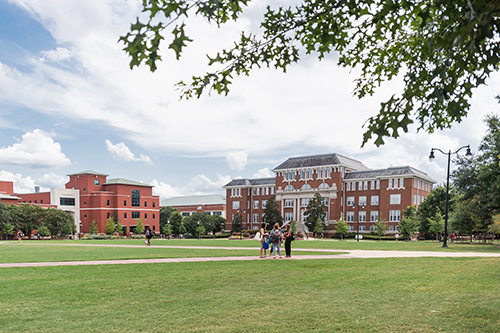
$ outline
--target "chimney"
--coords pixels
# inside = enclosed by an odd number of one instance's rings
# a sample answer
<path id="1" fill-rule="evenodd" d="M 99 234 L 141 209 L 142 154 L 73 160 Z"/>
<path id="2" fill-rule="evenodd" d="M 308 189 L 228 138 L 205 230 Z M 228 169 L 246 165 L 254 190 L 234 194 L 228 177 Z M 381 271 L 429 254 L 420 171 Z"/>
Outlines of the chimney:
<path id="1" fill-rule="evenodd" d="M 40 186 L 37 185 L 34 187 L 35 193 L 39 193 L 40 191 Z"/>

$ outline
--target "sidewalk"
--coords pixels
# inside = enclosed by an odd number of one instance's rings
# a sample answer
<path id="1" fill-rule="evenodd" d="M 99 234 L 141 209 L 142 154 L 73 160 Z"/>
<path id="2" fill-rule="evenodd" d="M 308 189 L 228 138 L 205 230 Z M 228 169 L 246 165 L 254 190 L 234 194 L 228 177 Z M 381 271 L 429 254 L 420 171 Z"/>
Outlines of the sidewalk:
<path id="1" fill-rule="evenodd" d="M 149 259 L 117 260 L 85 261 L 51 262 L 13 263 L 0 263 L 0 268 L 17 267 L 67 266 L 88 265 L 134 264 L 155 263 L 203 262 L 236 261 L 263 260 L 272 260 L 272 257 L 263 258 L 259 258 L 258 253 L 259 248 L 251 247 L 213 247 L 191 246 L 151 246 L 159 248 L 179 248 L 202 249 L 255 250 L 256 256 L 239 256 L 184 258 Z M 307 255 L 294 255 L 289 259 L 276 259 L 279 260 L 294 260 L 317 259 L 348 259 L 371 258 L 404 258 L 427 257 L 493 257 L 500 258 L 500 253 L 459 252 L 396 251 L 356 250 L 318 249 L 310 249 L 294 248 L 293 251 L 336 253 L 341 252 L 343 254 Z M 113 247 L 145 247 L 142 245 L 126 245 L 96 244 L 49 244 L 56 246 L 90 246 Z"/>

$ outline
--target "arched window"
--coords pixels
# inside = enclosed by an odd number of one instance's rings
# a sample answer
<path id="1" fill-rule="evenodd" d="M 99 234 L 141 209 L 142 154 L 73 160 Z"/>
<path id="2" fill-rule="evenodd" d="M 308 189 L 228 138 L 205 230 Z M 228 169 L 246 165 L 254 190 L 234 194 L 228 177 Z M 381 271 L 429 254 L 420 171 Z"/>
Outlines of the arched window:
<path id="1" fill-rule="evenodd" d="M 284 191 L 293 191 L 294 189 L 295 188 L 291 185 L 289 185 L 285 187 Z"/>
<path id="2" fill-rule="evenodd" d="M 305 184 L 300 188 L 303 190 L 311 190 L 311 186 L 309 184 Z"/>
<path id="3" fill-rule="evenodd" d="M 323 183 L 319 185 L 318 188 L 319 189 L 329 189 L 329 185 L 327 183 Z"/>

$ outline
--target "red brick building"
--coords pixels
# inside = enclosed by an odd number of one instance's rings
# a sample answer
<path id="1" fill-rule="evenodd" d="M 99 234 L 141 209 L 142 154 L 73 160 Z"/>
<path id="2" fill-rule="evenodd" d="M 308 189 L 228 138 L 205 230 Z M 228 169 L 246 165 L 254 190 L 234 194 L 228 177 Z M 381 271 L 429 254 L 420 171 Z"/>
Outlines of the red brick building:
<path id="1" fill-rule="evenodd" d="M 2 202 L 6 204 L 16 204 L 23 199 L 19 197 L 14 194 L 13 186 L 13 182 L 11 181 L 0 181 L 0 202 Z"/>
<path id="2" fill-rule="evenodd" d="M 226 198 L 220 195 L 214 195 L 183 196 L 182 196 L 165 199 L 161 201 L 160 206 L 163 207 L 169 206 L 177 209 L 181 212 L 182 216 L 186 217 L 191 215 L 197 212 L 201 212 L 205 213 L 209 215 L 218 215 L 226 219 Z"/>
<path id="3" fill-rule="evenodd" d="M 159 196 L 152 195 L 152 190 L 153 186 L 121 178 L 111 179 L 107 179 L 107 175 L 91 171 L 77 173 L 68 175 L 71 179 L 65 184 L 66 189 L 78 189 L 80 194 L 79 200 L 80 208 L 80 228 L 81 232 L 89 233 L 91 222 L 95 220 L 100 233 L 105 232 L 105 225 L 106 221 L 109 217 L 113 217 L 114 211 L 117 211 L 120 222 L 124 228 L 124 233 L 128 234 L 133 231 L 137 225 L 137 221 L 142 218 L 144 226 L 148 226 L 154 231 L 159 232 Z"/>
<path id="4" fill-rule="evenodd" d="M 375 223 L 382 219 L 389 224 L 389 234 L 394 234 L 401 218 L 401 211 L 412 205 L 418 206 L 427 195 L 435 182 L 425 173 L 408 166 L 374 170 L 369 169 L 359 161 L 336 154 L 328 154 L 290 158 L 274 169 L 277 178 L 269 178 L 265 180 L 237 179 L 225 185 L 228 208 L 228 229 L 230 229 L 233 215 L 243 210 L 243 228 L 254 229 L 262 222 L 263 207 L 271 196 L 275 196 L 285 222 L 297 221 L 300 229 L 304 228 L 302 223 L 305 219 L 304 212 L 311 198 L 318 192 L 322 197 L 326 206 L 326 226 L 333 225 L 342 217 L 348 222 L 350 230 L 354 232 L 359 224 L 360 233 L 368 233 L 375 230 Z M 262 196 L 262 189 L 257 197 L 255 189 L 264 188 L 273 189 Z"/>

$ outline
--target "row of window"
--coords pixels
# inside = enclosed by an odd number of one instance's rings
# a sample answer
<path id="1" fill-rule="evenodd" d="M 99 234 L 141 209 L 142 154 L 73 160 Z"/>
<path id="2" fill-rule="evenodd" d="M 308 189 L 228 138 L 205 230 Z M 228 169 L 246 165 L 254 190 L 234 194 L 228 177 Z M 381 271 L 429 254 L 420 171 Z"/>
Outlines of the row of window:
<path id="1" fill-rule="evenodd" d="M 414 194 L 413 203 L 413 204 L 417 205 L 421 203 L 424 199 L 426 197 L 422 196 L 419 195 L 415 194 Z"/>
<path id="2" fill-rule="evenodd" d="M 293 207 L 294 205 L 294 199 L 285 199 L 284 207 Z M 307 207 L 310 201 L 310 198 L 304 198 L 300 199 L 302 208 L 303 207 Z M 322 205 L 327 206 L 328 206 L 328 198 L 322 198 Z"/>
<path id="3" fill-rule="evenodd" d="M 321 183 L 318 187 L 318 189 L 328 189 L 330 188 L 328 184 L 326 183 Z M 303 186 L 302 184 L 301 190 L 310 190 L 313 188 L 308 184 L 304 184 Z M 293 185 L 287 185 L 284 190 L 285 191 L 294 191 L 295 189 Z"/>
<path id="4" fill-rule="evenodd" d="M 234 201 L 233 200 L 232 205 L 233 210 L 237 210 L 240 209 L 240 202 L 238 201 Z M 255 209 L 259 209 L 259 200 L 254 200 L 253 203 L 253 208 Z M 262 200 L 261 203 L 262 205 L 262 209 L 265 209 L 267 205 L 267 200 Z M 249 205 L 250 203 L 248 200 L 247 202 L 247 209 L 249 209 Z"/>
<path id="5" fill-rule="evenodd" d="M 204 212 L 205 214 L 210 215 L 216 215 L 221 216 L 222 214 L 222 212 L 220 211 L 216 211 L 212 212 L 208 211 L 209 212 Z M 182 216 L 185 217 L 187 217 L 196 213 L 197 212 L 182 212 Z"/>
<path id="6" fill-rule="evenodd" d="M 400 210 L 390 210 L 389 213 L 389 222 L 399 222 L 400 220 Z M 377 211 L 370 211 L 370 222 L 378 222 L 379 220 L 379 212 Z M 367 222 L 367 212 L 365 211 L 359 211 L 358 214 L 358 221 L 361 222 Z M 346 213 L 346 222 L 354 222 L 354 211 L 349 211 L 347 212 Z"/>
<path id="7" fill-rule="evenodd" d="M 396 228 L 393 226 L 389 226 L 389 231 L 392 232 L 395 230 L 399 231 L 399 229 L 397 226 Z M 349 225 L 348 227 L 349 232 L 354 232 L 355 229 L 353 225 Z M 360 224 L 359 229 L 359 231 L 366 231 L 366 226 L 361 226 Z M 370 227 L 370 231 L 376 231 L 376 227 L 375 225 L 371 225 Z"/>
<path id="8" fill-rule="evenodd" d="M 316 179 L 321 179 L 330 178 L 332 170 L 331 168 L 326 168 L 328 169 L 311 169 L 307 170 L 295 171 L 282 172 L 284 181 L 289 181 L 296 180 L 298 175 L 300 178 L 300 180 L 310 180 L 314 179 L 314 174 L 316 171 Z"/>
<path id="9" fill-rule="evenodd" d="M 393 194 L 391 195 L 390 196 L 390 204 L 401 204 L 401 194 Z M 358 205 L 361 206 L 366 206 L 367 204 L 367 197 L 365 196 L 359 196 L 358 201 Z M 377 195 L 375 195 L 371 197 L 370 205 L 379 205 L 379 196 Z M 347 206 L 354 206 L 355 204 L 355 197 L 351 196 L 348 196 L 346 202 L 347 200 Z"/>
<path id="10" fill-rule="evenodd" d="M 416 179 L 414 179 L 414 187 L 418 189 L 421 189 L 426 191 L 430 191 L 431 188 L 432 190 L 432 184 L 427 182 Z"/>
<path id="11" fill-rule="evenodd" d="M 251 195 L 250 194 L 250 191 L 252 191 L 252 195 L 274 195 L 275 189 L 274 185 L 272 187 L 252 188 L 253 189 L 247 188 L 247 196 Z M 242 188 L 231 188 L 231 197 L 240 197 L 242 196 L 241 192 Z"/>

